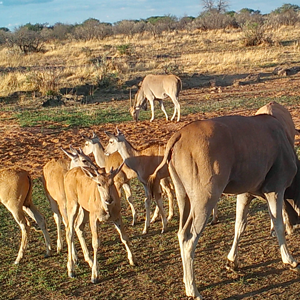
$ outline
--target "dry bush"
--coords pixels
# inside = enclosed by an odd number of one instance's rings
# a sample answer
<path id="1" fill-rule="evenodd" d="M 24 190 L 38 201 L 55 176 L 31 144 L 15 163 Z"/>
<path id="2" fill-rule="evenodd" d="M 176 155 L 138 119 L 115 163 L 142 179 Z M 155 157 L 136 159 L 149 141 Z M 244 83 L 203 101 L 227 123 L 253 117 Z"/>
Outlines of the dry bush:
<path id="1" fill-rule="evenodd" d="M 8 38 L 9 43 L 8 44 L 12 47 L 16 45 L 25 54 L 31 53 L 34 52 L 43 52 L 44 50 L 43 45 L 44 47 L 44 39 L 40 32 L 30 30 L 26 27 L 21 27 L 12 34 L 9 35 Z"/>
<path id="2" fill-rule="evenodd" d="M 40 92 L 42 96 L 51 95 L 57 95 L 59 92 L 60 81 L 61 69 L 48 68 L 47 69 L 39 71 L 35 71 L 31 72 L 28 74 L 26 79 L 29 90 Z"/>
<path id="3" fill-rule="evenodd" d="M 246 22 L 246 23 L 243 27 L 243 31 L 244 35 L 243 40 L 243 45 L 247 47 L 252 46 L 256 46 L 260 45 L 264 43 L 271 44 L 273 43 L 272 39 L 268 36 L 266 36 L 266 27 L 262 24 L 255 22 Z"/>
<path id="4" fill-rule="evenodd" d="M 207 12 L 199 17 L 194 21 L 194 28 L 205 30 L 222 29 L 224 29 L 228 27 L 235 27 L 235 21 L 231 16 L 226 14 L 222 14 L 216 11 L 210 11 L 212 12 Z"/>
<path id="5" fill-rule="evenodd" d="M 245 47 L 243 43 L 245 31 L 239 29 L 203 30 L 185 31 L 164 31 L 158 37 L 154 37 L 149 32 L 147 38 L 141 38 L 141 32 L 130 37 L 122 35 L 110 36 L 102 40 L 79 41 L 71 40 L 67 43 L 58 41 L 45 43 L 46 53 L 31 53 L 25 56 L 17 47 L 0 49 L 1 91 L 1 96 L 6 96 L 18 91 L 40 91 L 43 95 L 53 91 L 58 91 L 62 88 L 78 86 L 89 84 L 96 85 L 102 88 L 123 86 L 126 81 L 147 75 L 151 73 L 174 73 L 179 75 L 199 73 L 218 74 L 235 74 L 258 71 L 262 68 L 266 71 L 279 64 L 294 64 L 300 60 L 300 53 L 298 43 L 287 41 L 299 41 L 300 31 L 300 26 L 289 27 L 283 26 L 275 30 L 266 26 L 258 27 L 254 31 L 254 37 L 259 37 L 263 42 L 260 47 Z M 120 48 L 130 45 L 130 54 L 120 55 Z M 266 46 L 266 37 L 270 37 L 278 43 Z"/>

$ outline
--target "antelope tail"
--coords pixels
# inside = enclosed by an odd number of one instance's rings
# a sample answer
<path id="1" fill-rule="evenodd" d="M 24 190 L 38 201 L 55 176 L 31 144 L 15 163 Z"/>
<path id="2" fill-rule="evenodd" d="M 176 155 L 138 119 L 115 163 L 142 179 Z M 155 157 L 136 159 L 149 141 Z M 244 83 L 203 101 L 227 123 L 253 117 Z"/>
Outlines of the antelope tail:
<path id="1" fill-rule="evenodd" d="M 160 178 L 160 176 L 158 176 L 160 171 L 164 166 L 167 163 L 171 160 L 172 150 L 177 141 L 181 138 L 181 134 L 179 133 L 175 133 L 170 139 L 167 144 L 165 150 L 163 159 L 159 166 L 156 169 L 153 174 L 149 176 L 148 182 L 147 184 L 149 192 L 150 190 L 151 197 L 154 197 L 153 193 L 154 187 L 157 184 L 159 184 Z"/>
<path id="2" fill-rule="evenodd" d="M 32 204 L 32 197 L 33 183 L 32 179 L 29 174 L 28 176 L 29 188 L 25 199 L 23 205 L 23 206 L 28 207 L 30 207 Z"/>

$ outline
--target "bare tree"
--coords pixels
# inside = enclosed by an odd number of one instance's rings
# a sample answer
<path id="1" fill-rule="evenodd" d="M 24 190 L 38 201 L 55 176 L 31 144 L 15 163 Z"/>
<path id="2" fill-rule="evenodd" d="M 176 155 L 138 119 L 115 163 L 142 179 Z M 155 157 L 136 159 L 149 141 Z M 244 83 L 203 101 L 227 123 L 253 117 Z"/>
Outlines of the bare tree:
<path id="1" fill-rule="evenodd" d="M 214 7 L 214 2 L 216 1 L 212 0 L 201 0 L 204 11 L 212 11 Z"/>
<path id="2" fill-rule="evenodd" d="M 224 13 L 227 9 L 229 5 L 227 0 L 201 0 L 202 4 L 203 7 L 205 11 L 211 12 L 212 11 L 216 11 L 220 13 Z"/>
<path id="3" fill-rule="evenodd" d="M 229 5 L 227 1 L 222 0 L 218 0 L 216 3 L 216 7 L 218 12 L 222 13 L 226 12 L 226 9 L 227 11 Z"/>
<path id="4" fill-rule="evenodd" d="M 43 50 L 44 43 L 44 39 L 42 36 L 40 31 L 35 31 L 31 30 L 24 26 L 17 29 L 11 36 L 10 34 L 9 43 L 11 45 L 17 45 L 24 54 L 27 54 L 31 52 L 42 52 Z"/>

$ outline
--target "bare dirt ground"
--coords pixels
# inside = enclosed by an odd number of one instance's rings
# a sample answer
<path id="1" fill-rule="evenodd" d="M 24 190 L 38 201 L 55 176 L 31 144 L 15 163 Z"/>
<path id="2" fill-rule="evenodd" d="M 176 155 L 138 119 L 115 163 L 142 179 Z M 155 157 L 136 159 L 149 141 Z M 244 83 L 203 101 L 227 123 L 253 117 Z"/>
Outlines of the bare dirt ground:
<path id="1" fill-rule="evenodd" d="M 3 118 L 7 116 L 8 112 L 0 112 L 0 129 L 1 135 L 0 140 L 1 162 L 2 166 L 19 165 L 31 171 L 33 176 L 40 176 L 42 167 L 52 156 L 57 157 L 61 155 L 60 147 L 68 147 L 70 143 L 75 146 L 81 146 L 83 142 L 80 134 L 95 131 L 103 140 L 105 145 L 106 137 L 103 130 L 108 130 L 113 131 L 115 128 L 115 124 L 108 124 L 79 129 L 61 130 L 53 130 L 36 127 L 32 128 L 20 128 L 13 120 L 2 122 Z M 250 96 L 254 99 L 257 97 L 276 97 L 300 95 L 299 83 L 300 79 L 300 72 L 296 75 L 291 77 L 274 77 L 270 80 L 267 80 L 260 83 L 236 86 L 229 86 L 218 89 L 210 88 L 193 88 L 183 90 L 180 97 L 182 107 L 186 103 L 204 101 L 208 100 L 222 101 L 234 96 L 236 98 L 246 95 Z M 210 118 L 220 116 L 220 114 L 214 113 L 199 113 L 182 116 L 180 123 L 171 122 L 167 122 L 163 119 L 155 119 L 151 124 L 149 121 L 131 122 L 122 123 L 118 124 L 118 128 L 124 131 L 129 140 L 138 147 L 145 144 L 155 142 L 166 142 L 173 133 L 186 124 L 194 120 Z M 300 109 L 298 105 L 294 105 L 288 108 L 295 122 L 296 128 L 300 128 Z M 253 115 L 256 111 L 243 107 L 239 107 L 238 109 L 229 111 L 225 109 L 223 115 L 230 114 Z M 119 105 L 128 105 L 128 100 L 118 101 Z M 81 107 L 84 111 L 85 106 Z"/>
<path id="2" fill-rule="evenodd" d="M 221 219 L 217 225 L 206 229 L 197 247 L 196 280 L 201 293 L 208 299 L 300 299 L 300 278 L 282 265 L 276 240 L 268 236 L 269 224 L 266 206 L 260 202 L 254 203 L 246 234 L 241 245 L 242 269 L 236 273 L 228 273 L 224 268 L 224 262 L 233 237 L 234 215 L 234 202 L 224 202 L 221 206 Z M 185 299 L 180 257 L 178 245 L 174 248 L 173 244 L 176 239 L 177 224 L 178 218 L 170 223 L 170 231 L 164 236 L 159 235 L 160 224 L 156 224 L 146 239 L 141 237 L 142 220 L 139 229 L 129 229 L 130 236 L 134 236 L 133 242 L 140 264 L 137 272 L 124 261 L 114 264 L 114 275 L 109 276 L 101 275 L 103 279 L 98 286 L 70 282 L 65 277 L 60 286 L 43 293 L 45 299 Z M 116 124 L 107 124 L 85 128 L 65 130 L 51 130 L 39 128 L 20 128 L 12 119 L 9 123 L 2 121 L 7 112 L 0 112 L 0 159 L 2 167 L 17 165 L 29 170 L 34 178 L 40 177 L 43 165 L 52 157 L 62 157 L 59 147 L 68 147 L 68 145 L 80 146 L 84 143 L 79 133 L 90 133 L 94 131 L 106 142 L 105 130 L 113 131 Z M 183 90 L 180 98 L 182 103 L 211 100 L 222 101 L 234 95 L 236 98 L 245 96 L 272 98 L 287 96 L 299 96 L 300 104 L 300 73 L 290 77 L 277 77 L 254 84 L 224 87 L 220 89 L 204 88 L 192 88 Z M 190 121 L 220 116 L 215 113 L 197 113 L 183 116 L 179 123 L 167 122 L 162 118 L 151 123 L 148 121 L 119 123 L 118 128 L 124 132 L 133 145 L 138 146 L 156 142 L 166 142 L 172 134 Z M 287 239 L 292 252 L 300 261 L 299 240 L 299 231 Z M 300 105 L 292 105 L 287 107 L 291 113 L 297 128 L 300 128 Z M 240 107 L 235 110 L 224 110 L 224 115 L 232 114 L 253 115 L 255 110 Z M 56 263 L 46 260 L 60 272 L 66 273 L 63 259 Z M 15 295 L 10 299 L 29 299 L 24 291 L 20 291 L 20 297 Z M 157 248 L 153 248 L 150 239 L 156 239 Z M 121 105 L 127 105 L 127 100 L 119 101 Z M 42 299 L 40 294 L 30 298 Z M 115 286 L 113 294 L 108 286 Z M 29 254 L 24 264 L 31 259 Z M 91 275 L 87 267 L 87 278 Z M 296 144 L 300 144 L 297 137 Z M 120 251 L 124 251 L 120 245 Z"/>

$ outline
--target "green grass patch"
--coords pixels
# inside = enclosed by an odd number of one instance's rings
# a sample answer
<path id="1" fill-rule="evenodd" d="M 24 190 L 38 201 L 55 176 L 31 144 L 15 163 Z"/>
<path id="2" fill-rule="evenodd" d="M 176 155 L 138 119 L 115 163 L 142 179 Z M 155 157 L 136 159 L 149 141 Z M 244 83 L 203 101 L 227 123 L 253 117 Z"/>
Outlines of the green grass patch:
<path id="1" fill-rule="evenodd" d="M 12 116 L 17 119 L 21 127 L 41 126 L 49 128 L 59 128 L 63 127 L 67 128 L 72 127 L 87 127 L 100 124 L 122 122 L 131 120 L 131 116 L 129 114 L 127 110 L 121 108 L 111 107 L 104 108 L 99 106 L 99 109 L 92 109 L 87 106 L 83 106 L 79 108 L 56 108 L 50 109 L 28 110 L 24 110 L 16 113 Z"/>

